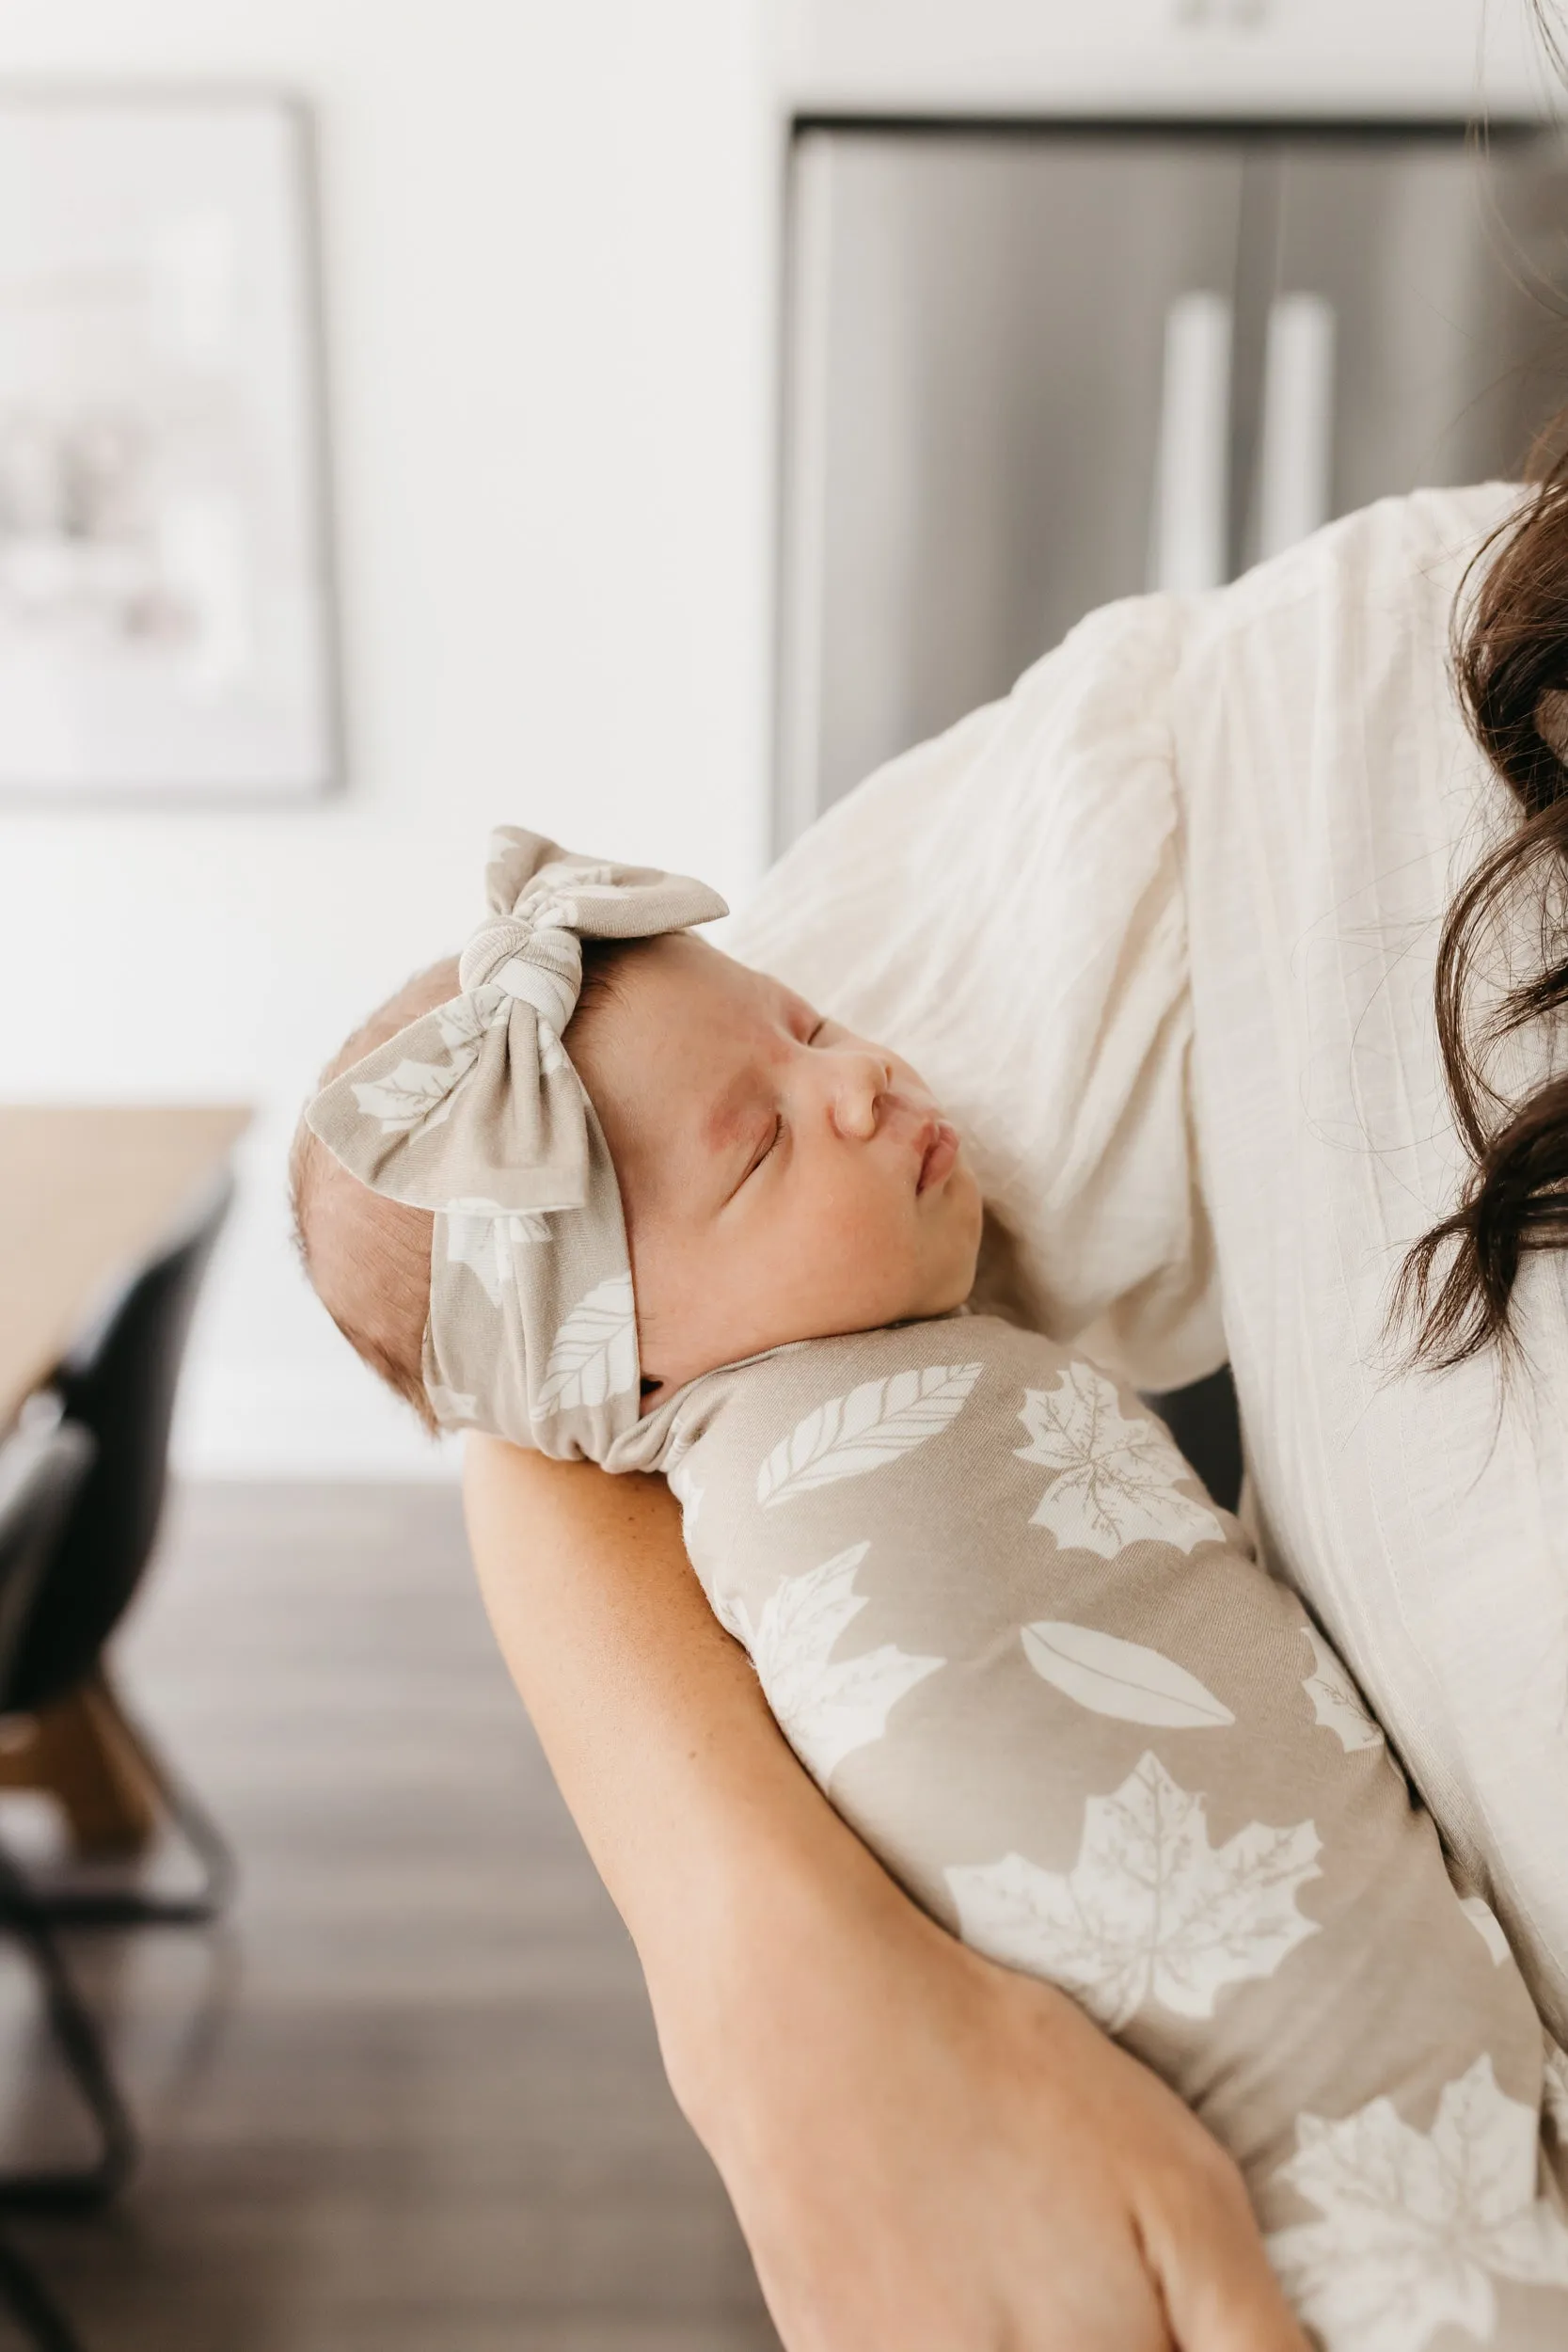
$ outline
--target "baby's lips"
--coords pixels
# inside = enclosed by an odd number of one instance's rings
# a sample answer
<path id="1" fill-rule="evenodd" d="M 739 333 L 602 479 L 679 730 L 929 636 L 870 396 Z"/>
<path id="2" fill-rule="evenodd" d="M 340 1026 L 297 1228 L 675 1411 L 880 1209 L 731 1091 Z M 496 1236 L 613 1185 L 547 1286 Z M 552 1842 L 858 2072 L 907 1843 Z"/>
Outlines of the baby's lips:
<path id="1" fill-rule="evenodd" d="M 947 1120 L 934 1118 L 927 1123 L 932 1131 L 922 1155 L 916 1188 L 918 1195 L 941 1184 L 952 1171 L 958 1158 L 959 1141 L 957 1131 Z"/>

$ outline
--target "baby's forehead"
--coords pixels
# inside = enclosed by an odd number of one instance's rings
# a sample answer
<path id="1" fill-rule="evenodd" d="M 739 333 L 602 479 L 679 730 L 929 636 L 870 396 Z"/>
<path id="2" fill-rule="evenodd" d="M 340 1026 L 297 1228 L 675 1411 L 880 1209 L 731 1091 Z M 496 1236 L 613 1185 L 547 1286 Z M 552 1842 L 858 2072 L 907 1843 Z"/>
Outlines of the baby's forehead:
<path id="1" fill-rule="evenodd" d="M 665 1076 L 686 1060 L 711 1067 L 718 1052 L 737 1053 L 763 1044 L 785 993 L 779 985 L 689 934 L 673 934 L 633 944 L 590 969 L 568 1038 L 574 1057 L 603 1075 L 612 1073 L 619 1084 L 657 1069 Z"/>
<path id="2" fill-rule="evenodd" d="M 569 1048 L 609 1135 L 618 1164 L 635 1165 L 689 1142 L 697 1147 L 728 1141 L 766 1087 L 768 1061 L 787 997 L 778 985 L 699 941 L 677 936 L 648 943 L 614 961 L 570 1034 Z"/>

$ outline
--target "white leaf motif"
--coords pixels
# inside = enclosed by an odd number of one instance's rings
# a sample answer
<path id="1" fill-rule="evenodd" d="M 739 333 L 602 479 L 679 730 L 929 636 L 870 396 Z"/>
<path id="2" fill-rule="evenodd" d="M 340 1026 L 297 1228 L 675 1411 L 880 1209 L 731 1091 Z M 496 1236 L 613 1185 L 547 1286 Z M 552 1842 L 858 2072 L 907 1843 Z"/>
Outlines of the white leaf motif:
<path id="1" fill-rule="evenodd" d="M 1510 1947 L 1500 1924 L 1487 1903 L 1478 1896 L 1471 1895 L 1461 1899 L 1461 1908 L 1485 1946 L 1495 1967 L 1501 1965 L 1511 1957 Z"/>
<path id="2" fill-rule="evenodd" d="M 1144 1724 L 1188 1728 L 1226 1727 L 1235 1722 L 1234 1714 L 1195 1677 L 1158 1651 L 1086 1627 L 1057 1621 L 1043 1621 L 1022 1629 L 1022 1644 L 1028 1661 L 1041 1677 L 1079 1704 L 1097 1713 Z"/>
<path id="3" fill-rule="evenodd" d="M 1333 1731 L 1347 1753 L 1384 1745 L 1384 1735 L 1363 1702 L 1345 1666 L 1313 1627 L 1304 1625 L 1302 1631 L 1313 1649 L 1314 1670 L 1304 1679 L 1302 1687 L 1312 1702 L 1316 1724 Z"/>
<path id="4" fill-rule="evenodd" d="M 868 1381 L 812 1410 L 770 1453 L 757 1474 L 757 1502 L 769 1508 L 832 1481 L 871 1471 L 918 1446 L 945 1428 L 961 1410 L 983 1367 L 978 1362 L 904 1371 L 886 1378 Z"/>
<path id="5" fill-rule="evenodd" d="M 441 1038 L 455 1060 L 461 1058 L 463 1067 L 470 1066 L 487 1031 L 506 1018 L 509 1002 L 504 991 L 489 985 L 437 1008 L 436 1017 Z"/>
<path id="6" fill-rule="evenodd" d="M 806 1574 L 784 1580 L 764 1604 L 754 1628 L 743 1602 L 732 1599 L 720 1609 L 721 1618 L 750 1652 L 770 1708 L 797 1755 L 823 1788 L 846 1755 L 881 1737 L 891 1709 L 906 1693 L 944 1663 L 941 1658 L 914 1656 L 888 1644 L 848 1660 L 833 1662 L 831 1655 L 845 1630 L 866 1604 L 854 1591 L 854 1576 L 870 1545 L 862 1541 Z"/>
<path id="7" fill-rule="evenodd" d="M 1026 1391 L 1020 1415 L 1032 1442 L 1015 1451 L 1021 1458 L 1056 1471 L 1030 1522 L 1050 1529 L 1062 1548 L 1087 1549 L 1108 1559 L 1138 1538 L 1153 1538 L 1190 1552 L 1201 1540 L 1224 1541 L 1224 1532 L 1210 1507 L 1178 1491 L 1178 1481 L 1195 1475 L 1162 1427 L 1151 1420 L 1128 1420 L 1121 1414 L 1115 1385 L 1089 1364 L 1078 1359 L 1065 1366 L 1053 1391 Z"/>
<path id="8" fill-rule="evenodd" d="M 547 1217 L 540 1212 L 504 1212 L 489 1200 L 474 1198 L 453 1200 L 445 1211 L 446 1252 L 448 1263 L 467 1265 L 478 1276 L 493 1306 L 499 1304 L 513 1272 L 512 1254 L 518 1248 L 548 1242 L 552 1232 Z"/>
<path id="9" fill-rule="evenodd" d="M 353 1089 L 358 1108 L 364 1115 L 379 1119 L 383 1134 L 408 1132 L 420 1124 L 436 1125 L 448 1114 L 450 1091 L 455 1076 L 461 1073 L 450 1064 L 429 1064 L 404 1058 L 385 1079 L 354 1083 Z"/>
<path id="10" fill-rule="evenodd" d="M 1442 2329 L 1456 2328 L 1484 2341 L 1494 2335 L 1497 2315 L 1494 2279 L 1568 2287 L 1568 2231 L 1555 2210 L 1537 2196 L 1538 2124 L 1533 2109 L 1505 2096 L 1496 2082 L 1490 2057 L 1482 2055 L 1465 2074 L 1444 2087 L 1431 2134 L 1416 2131 L 1384 2097 L 1341 2121 L 1299 2118 L 1297 2152 L 1278 2173 L 1324 2217 L 1271 2234 L 1267 2250 L 1289 2297 L 1332 2352 L 1421 2352 Z"/>
<path id="11" fill-rule="evenodd" d="M 1210 1845 L 1202 1797 L 1182 1791 L 1152 1754 L 1147 1754 L 1115 1794 L 1087 1800 L 1080 1856 L 1070 1875 L 1053 1873 L 1014 1852 L 993 1865 L 950 1867 L 945 1873 L 966 1942 L 1002 1962 L 1068 1989 L 1108 2030 L 1118 2030 L 1149 2000 L 1182 2017 L 1209 2018 L 1218 1991 L 1230 1982 L 1271 1976 L 1295 1946 L 1318 1930 L 1295 1904 L 1300 1886 L 1322 1874 L 1315 1864 L 1321 1842 L 1310 1820 L 1284 1831 L 1251 1822 L 1217 1850 Z"/>
<path id="12" fill-rule="evenodd" d="M 578 1406 L 595 1407 L 635 1387 L 638 1379 L 635 1314 L 629 1273 L 620 1273 L 603 1279 L 574 1307 L 557 1332 L 533 1409 L 535 1419 Z"/>

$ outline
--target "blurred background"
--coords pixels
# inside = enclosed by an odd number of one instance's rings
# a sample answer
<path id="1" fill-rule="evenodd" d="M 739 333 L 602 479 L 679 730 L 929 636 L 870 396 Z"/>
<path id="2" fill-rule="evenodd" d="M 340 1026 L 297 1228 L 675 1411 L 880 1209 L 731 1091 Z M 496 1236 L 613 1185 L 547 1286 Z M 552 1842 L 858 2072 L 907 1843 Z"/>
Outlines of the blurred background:
<path id="1" fill-rule="evenodd" d="M 9 0 L 0 15 L 0 1838 L 1 2280 L 18 2343 L 166 2347 L 734 2352 L 773 2341 L 721 2192 L 665 2094 L 632 1959 L 555 1798 L 469 1590 L 450 1450 L 434 1448 L 363 1373 L 310 1299 L 290 1256 L 282 1164 L 296 1109 L 325 1055 L 409 970 L 457 946 L 476 914 L 485 833 L 498 820 L 701 874 L 739 900 L 781 845 L 876 764 L 997 692 L 1094 604 L 1149 587 L 1205 589 L 1379 494 L 1513 472 L 1568 385 L 1556 315 L 1568 219 L 1551 77 L 1528 0 L 585 0 L 568 10 L 524 0 Z"/>

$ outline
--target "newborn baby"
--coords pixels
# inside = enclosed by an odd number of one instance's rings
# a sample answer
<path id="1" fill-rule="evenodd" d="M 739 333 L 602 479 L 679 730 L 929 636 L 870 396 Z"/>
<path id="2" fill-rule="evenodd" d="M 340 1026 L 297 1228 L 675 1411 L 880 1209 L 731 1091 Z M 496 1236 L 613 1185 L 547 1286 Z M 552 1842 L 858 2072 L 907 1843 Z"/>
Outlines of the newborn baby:
<path id="1" fill-rule="evenodd" d="M 1437 1840 L 1343 1668 L 1291 1594 L 1270 1580 L 1141 1403 L 1068 1348 L 969 1311 L 982 1208 L 958 1139 L 911 1069 L 689 935 L 721 903 L 683 879 L 574 860 L 531 834 L 498 835 L 488 922 L 461 960 L 418 979 L 345 1048 L 295 1147 L 297 1223 L 312 1279 L 359 1350 L 437 1425 L 481 1426 L 553 1454 L 665 1472 L 682 1502 L 688 1549 L 717 1613 L 748 1649 L 783 1731 L 842 1813 L 926 1909 L 979 1949 L 1059 1985 L 1176 2088 L 1240 2162 L 1288 2295 L 1328 2352 L 1415 2352 L 1465 2340 L 1542 2349 L 1568 2343 L 1568 2082 L 1488 1908 L 1450 1885 Z"/>

